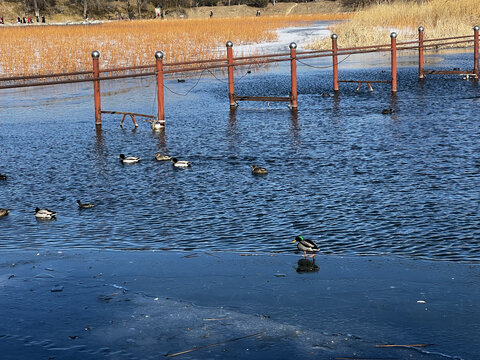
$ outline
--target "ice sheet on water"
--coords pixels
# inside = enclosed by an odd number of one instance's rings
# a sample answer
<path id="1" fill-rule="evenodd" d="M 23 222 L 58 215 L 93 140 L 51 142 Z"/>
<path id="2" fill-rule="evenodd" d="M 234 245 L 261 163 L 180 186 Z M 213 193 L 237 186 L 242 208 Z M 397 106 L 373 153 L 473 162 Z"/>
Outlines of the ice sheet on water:
<path id="1" fill-rule="evenodd" d="M 297 358 L 307 359 L 330 358 L 336 356 L 366 353 L 372 354 L 376 351 L 374 345 L 350 334 L 333 334 L 311 330 L 298 324 L 287 324 L 263 314 L 250 314 L 222 307 L 202 307 L 182 301 L 163 298 L 157 298 L 143 294 L 123 295 L 129 298 L 131 312 L 117 312 L 116 317 L 109 325 L 93 329 L 91 333 L 98 341 L 112 349 L 121 350 L 142 358 L 156 358 L 160 355 L 173 354 L 197 348 L 201 348 L 182 356 L 182 358 L 209 358 L 216 356 L 240 359 Z M 325 330 L 330 326 L 325 323 Z"/>
<path id="2" fill-rule="evenodd" d="M 321 21 L 304 27 L 296 27 L 282 28 L 277 30 L 277 39 L 274 41 L 251 44 L 234 44 L 234 54 L 241 54 L 244 56 L 265 53 L 289 52 L 289 43 L 295 42 L 298 46 L 298 50 L 303 50 L 316 39 L 330 36 L 330 31 L 328 28 L 329 23 Z"/>

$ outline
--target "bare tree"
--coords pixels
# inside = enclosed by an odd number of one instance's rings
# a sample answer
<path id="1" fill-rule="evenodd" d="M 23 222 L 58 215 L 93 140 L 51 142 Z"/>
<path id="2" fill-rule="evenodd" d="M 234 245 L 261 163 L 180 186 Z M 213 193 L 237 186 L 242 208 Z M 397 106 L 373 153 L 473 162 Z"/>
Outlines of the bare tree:
<path id="1" fill-rule="evenodd" d="M 37 0 L 33 0 L 34 8 L 34 13 L 37 18 L 39 15 L 39 9 L 38 5 Z"/>
<path id="2" fill-rule="evenodd" d="M 81 0 L 81 3 L 83 7 L 83 17 L 85 20 L 88 16 L 88 10 L 89 0 Z"/>
<path id="3" fill-rule="evenodd" d="M 143 6 L 146 2 L 148 0 L 135 0 L 137 1 L 138 13 L 139 18 L 141 18 L 142 17 L 141 10 Z"/>

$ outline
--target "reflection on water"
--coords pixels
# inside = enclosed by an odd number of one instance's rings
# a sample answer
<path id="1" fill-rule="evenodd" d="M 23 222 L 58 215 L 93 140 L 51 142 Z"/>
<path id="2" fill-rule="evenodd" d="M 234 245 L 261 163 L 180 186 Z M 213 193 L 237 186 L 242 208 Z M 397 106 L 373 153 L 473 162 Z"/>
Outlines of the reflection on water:
<path id="1" fill-rule="evenodd" d="M 319 270 L 319 266 L 315 264 L 315 258 L 311 259 L 303 258 L 298 260 L 296 270 L 299 273 L 317 272 Z"/>
<path id="2" fill-rule="evenodd" d="M 158 136 L 158 148 L 159 152 L 163 153 L 168 154 L 168 150 L 166 138 L 165 129 L 164 127 L 161 128 L 156 130 L 152 132 Z"/>
<path id="3" fill-rule="evenodd" d="M 332 72 L 299 66 L 299 110 L 292 113 L 284 105 L 242 102 L 237 109 L 229 110 L 225 84 L 214 79 L 202 79 L 186 98 L 169 92 L 166 98 L 166 129 L 153 132 L 149 124 L 141 123 L 138 129 L 120 130 L 117 116 L 104 117 L 102 129 L 95 129 L 90 87 L 75 88 L 72 96 L 69 86 L 0 92 L 0 141 L 2 152 L 0 172 L 9 175 L 9 181 L 0 183 L 0 207 L 12 209 L 8 219 L 0 223 L 1 248 L 69 248 L 73 247 L 131 249 L 204 249 L 273 252 L 291 252 L 288 239 L 301 232 L 317 242 L 321 254 L 393 254 L 454 261 L 480 261 L 480 211 L 479 207 L 480 159 L 478 103 L 473 100 L 480 95 L 477 83 L 456 78 L 417 81 L 417 67 L 399 68 L 399 93 L 392 98 L 389 85 L 377 84 L 374 92 L 355 91 L 356 85 L 341 84 L 340 93 L 324 98 L 321 93 L 332 93 Z M 150 114 L 155 99 L 145 79 L 142 87 L 132 80 L 114 83 L 101 100 L 106 109 Z M 285 96 L 290 90 L 288 67 L 281 65 L 274 72 L 247 76 L 236 85 L 236 92 L 251 96 Z M 368 67 L 364 69 L 341 69 L 341 77 L 384 80 L 385 74 Z M 156 162 L 153 155 L 159 151 L 193 163 L 187 171 L 174 171 L 171 162 Z M 32 215 L 36 206 L 58 211 L 58 221 L 39 224 Z M 441 66 L 469 68 L 470 54 L 450 54 Z M 118 160 L 119 153 L 142 157 L 142 162 L 133 166 L 122 166 Z M 255 163 L 268 168 L 269 176 L 252 177 L 250 166 Z M 96 203 L 92 211 L 77 212 L 77 198 Z M 388 117 L 380 113 L 383 108 L 395 109 Z M 179 84 L 174 80 L 165 80 L 174 91 Z M 59 98 L 64 101 L 34 101 L 38 98 Z"/>

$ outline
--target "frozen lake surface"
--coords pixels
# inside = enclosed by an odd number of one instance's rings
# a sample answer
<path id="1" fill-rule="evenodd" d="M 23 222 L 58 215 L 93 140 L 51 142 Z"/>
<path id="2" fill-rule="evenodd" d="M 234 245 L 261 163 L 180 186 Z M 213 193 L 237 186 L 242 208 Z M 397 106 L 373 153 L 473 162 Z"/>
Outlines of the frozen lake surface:
<path id="1" fill-rule="evenodd" d="M 58 359 L 159 359 L 169 355 L 179 354 L 175 359 L 374 359 L 417 359 L 422 360 L 475 359 L 479 348 L 480 312 L 479 267 L 465 264 L 424 261 L 386 257 L 360 257 L 318 256 L 315 263 L 289 254 L 246 256 L 232 253 L 81 250 L 76 249 L 62 252 L 0 251 L 0 288 L 3 295 L 0 299 L 0 346 L 3 360 Z M 426 344 L 418 347 L 377 347 L 386 344 Z"/>

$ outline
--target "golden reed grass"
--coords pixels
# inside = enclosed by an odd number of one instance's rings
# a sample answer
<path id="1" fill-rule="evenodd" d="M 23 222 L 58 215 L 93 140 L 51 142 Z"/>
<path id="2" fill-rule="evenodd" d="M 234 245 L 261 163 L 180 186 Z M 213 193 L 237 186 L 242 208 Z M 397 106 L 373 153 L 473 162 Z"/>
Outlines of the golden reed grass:
<path id="1" fill-rule="evenodd" d="M 43 26 L 10 26 L 2 28 L 0 32 L 0 40 L 3 54 L 0 58 L 0 77 L 20 76 L 92 70 L 91 55 L 92 50 L 98 50 L 101 55 L 100 60 L 101 68 L 108 68 L 143 65 L 154 65 L 154 51 L 161 50 L 166 54 L 165 62 L 175 62 L 221 58 L 225 58 L 225 44 L 229 39 L 236 45 L 274 40 L 278 28 L 298 25 L 309 21 L 337 19 L 347 16 L 340 14 L 303 15 L 212 19 L 202 19 L 119 21 L 93 25 Z M 244 55 L 234 52 L 235 56 Z"/>
<path id="2" fill-rule="evenodd" d="M 337 34 L 339 47 L 348 47 L 390 43 L 390 32 L 395 31 L 398 35 L 398 41 L 414 40 L 418 38 L 417 28 L 422 25 L 425 29 L 424 35 L 425 39 L 469 35 L 473 34 L 473 26 L 480 22 L 480 7 L 477 0 L 426 0 L 421 2 L 415 1 L 399 1 L 391 3 L 381 3 L 359 10 L 353 14 L 351 20 L 331 27 L 331 31 Z M 312 48 L 323 49 L 331 47 L 331 39 L 322 39 L 311 45 Z"/>

